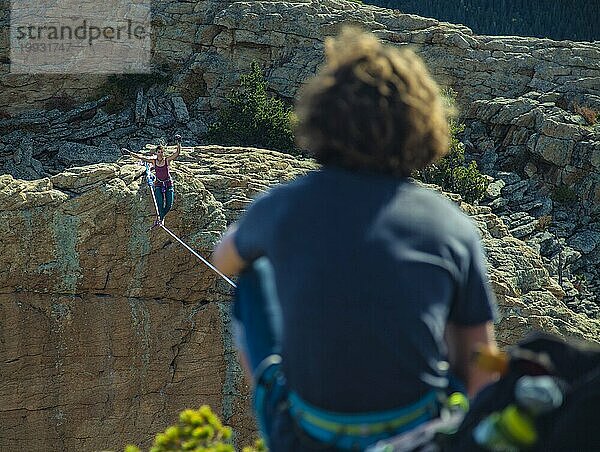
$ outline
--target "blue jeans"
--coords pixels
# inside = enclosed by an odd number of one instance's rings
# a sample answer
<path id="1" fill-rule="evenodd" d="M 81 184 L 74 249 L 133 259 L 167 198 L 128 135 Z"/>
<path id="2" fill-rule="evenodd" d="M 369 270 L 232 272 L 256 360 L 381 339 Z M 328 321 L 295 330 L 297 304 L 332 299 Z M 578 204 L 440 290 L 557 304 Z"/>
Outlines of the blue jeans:
<path id="1" fill-rule="evenodd" d="M 245 354 L 252 372 L 255 383 L 254 407 L 261 432 L 271 452 L 286 451 L 336 450 L 315 441 L 301 432 L 290 415 L 287 404 L 289 391 L 280 365 L 281 323 L 281 313 L 276 291 L 272 266 L 266 258 L 260 258 L 250 268 L 240 275 L 236 293 L 236 300 L 233 306 L 233 315 L 235 324 L 237 345 Z"/>
<path id="2" fill-rule="evenodd" d="M 165 218 L 166 214 L 169 212 L 172 207 L 174 200 L 174 189 L 172 186 L 167 188 L 163 194 L 162 187 L 159 185 L 154 187 L 154 191 L 156 199 L 158 209 L 158 213 L 161 220 Z"/>

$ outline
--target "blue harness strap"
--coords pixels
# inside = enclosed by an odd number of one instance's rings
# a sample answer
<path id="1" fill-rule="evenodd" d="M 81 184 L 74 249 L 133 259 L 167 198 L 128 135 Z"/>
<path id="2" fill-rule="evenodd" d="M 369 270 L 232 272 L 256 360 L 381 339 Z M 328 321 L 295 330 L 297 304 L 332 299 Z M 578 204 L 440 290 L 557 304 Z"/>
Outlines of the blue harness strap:
<path id="1" fill-rule="evenodd" d="M 432 391 L 412 405 L 393 410 L 378 412 L 349 414 L 330 412 L 316 407 L 301 399 L 298 394 L 292 391 L 288 396 L 290 412 L 295 420 L 306 433 L 324 443 L 334 445 L 338 448 L 349 450 L 363 450 L 368 446 L 382 439 L 408 431 L 437 416 L 439 412 L 438 394 Z"/>
<path id="2" fill-rule="evenodd" d="M 266 412 L 273 407 L 270 407 L 267 399 L 272 398 L 274 391 L 279 393 L 278 398 L 284 398 L 287 391 L 283 382 L 277 380 L 281 380 L 281 359 L 280 355 L 274 354 L 266 357 L 260 364 L 255 374 L 256 382 L 253 397 L 253 407 L 257 417 L 257 422 L 260 430 L 263 437 L 269 438 L 269 419 L 273 414 Z"/>
<path id="3" fill-rule="evenodd" d="M 161 180 L 157 177 L 155 177 L 154 184 L 155 187 L 160 187 L 163 194 L 166 193 L 167 189 L 172 189 L 173 187 L 172 179 L 170 178 L 169 178 L 165 180 Z"/>
<path id="4" fill-rule="evenodd" d="M 264 359 L 257 368 L 253 402 L 254 408 L 262 435 L 269 441 L 271 437 L 274 417 L 284 416 L 282 409 L 291 415 L 291 425 L 296 424 L 295 435 L 315 444 L 317 440 L 325 449 L 334 448 L 338 450 L 363 450 L 376 443 L 410 431 L 439 416 L 441 405 L 437 391 L 431 391 L 412 405 L 388 411 L 350 414 L 330 412 L 316 407 L 301 399 L 298 394 L 288 389 L 281 371 L 281 356 L 272 354 Z"/>

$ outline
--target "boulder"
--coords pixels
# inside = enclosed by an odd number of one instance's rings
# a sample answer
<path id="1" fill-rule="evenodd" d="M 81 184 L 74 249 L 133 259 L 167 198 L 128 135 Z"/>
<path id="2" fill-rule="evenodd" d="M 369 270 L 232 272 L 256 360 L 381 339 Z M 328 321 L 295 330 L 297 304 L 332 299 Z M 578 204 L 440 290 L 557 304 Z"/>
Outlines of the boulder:
<path id="1" fill-rule="evenodd" d="M 206 135 L 208 131 L 208 127 L 206 123 L 200 119 L 198 119 L 189 121 L 186 125 L 188 129 L 192 132 L 194 136 L 198 138 L 202 138 Z"/>
<path id="2" fill-rule="evenodd" d="M 144 91 L 143 88 L 138 88 L 136 96 L 134 114 L 136 124 L 143 124 L 146 120 L 148 105 L 148 97 L 144 95 Z"/>
<path id="3" fill-rule="evenodd" d="M 175 119 L 170 113 L 166 112 L 151 118 L 147 120 L 147 124 L 153 127 L 164 129 L 173 126 L 175 123 Z"/>
<path id="4" fill-rule="evenodd" d="M 568 242 L 570 246 L 581 251 L 586 254 L 593 252 L 600 244 L 600 231 L 583 230 L 577 233 L 570 238 Z"/>
<path id="5" fill-rule="evenodd" d="M 61 141 L 53 144 L 53 149 L 56 154 L 56 161 L 65 167 L 103 162 L 114 162 L 120 157 L 120 153 L 116 147 L 107 146 L 105 147 L 97 147 L 69 141 Z"/>
<path id="6" fill-rule="evenodd" d="M 190 118 L 188 110 L 186 105 L 182 97 L 178 96 L 173 96 L 171 99 L 173 106 L 173 110 L 176 120 L 183 123 L 187 122 Z"/>

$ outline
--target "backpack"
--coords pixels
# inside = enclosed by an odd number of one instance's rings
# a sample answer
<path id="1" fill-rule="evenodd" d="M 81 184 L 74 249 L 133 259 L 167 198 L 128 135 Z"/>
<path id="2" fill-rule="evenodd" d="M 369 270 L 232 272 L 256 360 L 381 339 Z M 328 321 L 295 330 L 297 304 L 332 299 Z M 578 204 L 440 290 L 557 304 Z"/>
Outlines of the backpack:
<path id="1" fill-rule="evenodd" d="M 444 452 L 487 451 L 475 442 L 473 433 L 479 423 L 492 413 L 497 412 L 516 402 L 515 393 L 515 385 L 522 376 L 550 375 L 557 382 L 563 395 L 563 402 L 556 408 L 534 417 L 534 422 L 537 439 L 527 450 L 532 452 L 585 451 L 600 451 L 600 347 L 591 343 L 567 341 L 548 335 L 538 333 L 509 350 L 509 361 L 507 370 L 497 382 L 486 387 L 476 396 L 458 429 L 454 434 L 438 436 L 438 444 Z"/>

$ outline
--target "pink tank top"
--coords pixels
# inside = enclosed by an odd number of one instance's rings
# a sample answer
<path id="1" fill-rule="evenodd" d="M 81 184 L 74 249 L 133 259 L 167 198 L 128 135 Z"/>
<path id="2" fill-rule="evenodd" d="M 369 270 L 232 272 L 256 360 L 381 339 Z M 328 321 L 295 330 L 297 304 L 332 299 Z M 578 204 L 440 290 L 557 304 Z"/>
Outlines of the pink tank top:
<path id="1" fill-rule="evenodd" d="M 165 163 L 162 167 L 157 165 L 157 161 L 155 159 L 155 173 L 158 180 L 162 182 L 166 181 L 170 179 L 170 175 L 167 162 L 165 159 Z"/>

